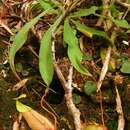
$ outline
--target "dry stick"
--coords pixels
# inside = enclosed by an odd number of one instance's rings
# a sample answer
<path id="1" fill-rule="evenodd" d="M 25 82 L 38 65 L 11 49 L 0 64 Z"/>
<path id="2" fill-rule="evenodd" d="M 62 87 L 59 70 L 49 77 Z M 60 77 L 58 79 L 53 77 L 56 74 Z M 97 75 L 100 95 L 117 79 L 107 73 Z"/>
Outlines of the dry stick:
<path id="1" fill-rule="evenodd" d="M 104 113 L 103 106 L 102 95 L 102 91 L 101 90 L 99 91 L 100 95 L 100 104 L 101 114 L 101 118 L 103 126 L 105 125 L 104 120 L 104 115 L 103 117 Z"/>
<path id="2" fill-rule="evenodd" d="M 97 86 L 97 91 L 98 93 L 100 89 L 103 81 L 108 70 L 109 60 L 110 62 L 111 50 L 112 50 L 111 46 L 109 46 L 107 52 L 103 66 L 101 72 L 101 74 L 98 81 Z"/>
<path id="3" fill-rule="evenodd" d="M 122 19 L 126 19 L 125 18 L 130 10 L 130 7 L 128 7 L 125 13 L 122 18 Z"/>
<path id="4" fill-rule="evenodd" d="M 56 62 L 55 53 L 55 43 L 53 40 L 52 44 L 53 60 L 54 67 L 55 71 L 56 72 L 59 79 L 65 91 L 65 96 L 66 102 L 68 109 L 71 113 L 73 117 L 74 120 L 75 130 L 81 130 L 80 116 L 80 112 L 75 106 L 72 99 L 72 89 L 73 91 L 72 86 L 72 78 L 73 72 L 73 68 L 71 65 L 70 68 L 68 78 L 68 84 L 66 81 L 59 67 Z"/>
<path id="5" fill-rule="evenodd" d="M 103 114 L 104 114 L 102 102 L 102 93 L 100 89 L 103 81 L 107 72 L 108 68 L 108 66 L 110 58 L 111 51 L 111 47 L 108 47 L 108 49 L 106 57 L 101 71 L 101 74 L 98 81 L 97 86 L 97 93 L 99 90 L 100 94 L 100 103 L 101 115 L 102 123 L 104 126 L 104 118 Z M 108 7 L 109 7 L 110 2 L 113 2 L 114 4 L 114 1 L 106 0 L 102 0 L 103 8 L 102 16 L 110 16 L 110 12 Z M 111 24 L 110 20 L 107 20 L 104 22 L 104 18 L 103 17 L 99 18 L 99 19 L 96 24 L 96 26 L 100 26 L 104 23 L 104 30 L 107 31 L 111 28 Z"/>
<path id="6" fill-rule="evenodd" d="M 102 0 L 103 5 L 103 9 L 102 16 L 108 16 L 109 8 L 108 10 L 110 0 Z M 104 18 L 100 17 L 102 18 L 99 18 L 96 24 L 96 26 L 101 26 L 104 20 Z"/>
<path id="7" fill-rule="evenodd" d="M 68 84 L 66 84 L 66 88 L 68 89 L 66 93 L 65 92 L 66 103 L 68 108 L 72 114 L 74 119 L 74 122 L 76 130 L 80 130 L 81 129 L 80 120 L 80 112 L 75 106 L 72 99 L 72 90 L 73 90 L 72 86 L 72 82 L 73 68 L 71 65 L 70 68 L 68 78 Z"/>
<path id="8" fill-rule="evenodd" d="M 121 0 L 116 0 L 117 3 L 127 8 L 129 8 L 130 6 L 130 4 L 122 2 Z"/>
<path id="9" fill-rule="evenodd" d="M 104 111 L 103 113 L 102 99 L 102 94 L 100 89 L 103 81 L 108 70 L 109 61 L 110 61 L 111 50 L 112 50 L 110 46 L 109 45 L 107 52 L 103 66 L 101 72 L 101 74 L 98 81 L 97 86 L 97 92 L 100 92 L 100 103 L 101 113 L 101 117 L 103 125 L 104 125 L 104 119 L 103 115 Z"/>
<path id="10" fill-rule="evenodd" d="M 118 114 L 118 129 L 116 130 L 124 130 L 125 123 L 124 116 L 121 103 L 121 99 L 116 85 L 115 84 L 116 96 L 116 110 Z"/>
<path id="11" fill-rule="evenodd" d="M 0 23 L 1 27 L 2 27 L 13 36 L 14 34 L 9 27 L 0 21 Z"/>

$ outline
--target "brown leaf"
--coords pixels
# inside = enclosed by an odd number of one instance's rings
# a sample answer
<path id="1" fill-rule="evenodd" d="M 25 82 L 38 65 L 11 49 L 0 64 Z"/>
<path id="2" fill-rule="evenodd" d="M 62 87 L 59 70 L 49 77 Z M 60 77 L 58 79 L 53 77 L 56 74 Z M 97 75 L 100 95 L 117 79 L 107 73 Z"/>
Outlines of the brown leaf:
<path id="1" fill-rule="evenodd" d="M 26 112 L 22 112 L 23 117 L 24 117 L 27 122 L 29 126 L 32 130 L 54 130 L 54 125 L 45 117 L 34 110 L 30 108 L 30 110 Z"/>
<path id="2" fill-rule="evenodd" d="M 12 91 L 16 91 L 23 87 L 27 82 L 29 79 L 30 78 L 27 78 L 22 80 L 12 87 Z"/>

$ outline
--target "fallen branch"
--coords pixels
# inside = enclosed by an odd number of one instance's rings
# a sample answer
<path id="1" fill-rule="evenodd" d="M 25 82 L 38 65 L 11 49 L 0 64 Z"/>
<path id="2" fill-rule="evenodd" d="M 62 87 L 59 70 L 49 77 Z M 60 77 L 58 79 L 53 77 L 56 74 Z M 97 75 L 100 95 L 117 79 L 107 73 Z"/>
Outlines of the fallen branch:
<path id="1" fill-rule="evenodd" d="M 97 91 L 98 93 L 102 85 L 102 83 L 108 70 L 109 60 L 110 62 L 111 51 L 112 49 L 109 45 L 107 52 L 103 66 L 101 72 L 97 85 Z"/>
<path id="2" fill-rule="evenodd" d="M 72 86 L 72 82 L 73 68 L 71 65 L 70 68 L 68 78 L 68 84 L 66 84 L 66 86 L 67 90 L 65 94 L 66 102 L 68 108 L 72 114 L 73 116 L 75 126 L 76 130 L 80 130 L 81 129 L 80 122 L 80 112 L 75 106 L 72 99 L 72 90 L 73 90 Z"/>
<path id="3" fill-rule="evenodd" d="M 118 114 L 118 129 L 116 130 L 124 130 L 125 123 L 124 116 L 121 103 L 121 99 L 118 91 L 117 86 L 115 86 L 116 94 L 116 110 Z"/>
<path id="4" fill-rule="evenodd" d="M 80 112 L 75 106 L 72 99 L 72 89 L 73 91 L 72 84 L 72 78 L 73 72 L 73 68 L 71 65 L 70 68 L 68 77 L 68 81 L 67 83 L 59 67 L 56 62 L 55 53 L 55 43 L 53 40 L 52 44 L 53 60 L 54 68 L 57 75 L 65 91 L 65 96 L 66 102 L 68 109 L 72 115 L 74 120 L 75 130 L 81 130 L 80 116 Z"/>

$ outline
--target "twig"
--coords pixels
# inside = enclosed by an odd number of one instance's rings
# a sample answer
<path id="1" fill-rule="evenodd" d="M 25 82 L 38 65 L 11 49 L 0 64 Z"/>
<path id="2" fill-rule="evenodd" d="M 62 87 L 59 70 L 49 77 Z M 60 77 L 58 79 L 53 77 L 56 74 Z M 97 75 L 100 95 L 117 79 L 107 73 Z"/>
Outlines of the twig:
<path id="1" fill-rule="evenodd" d="M 101 72 L 97 85 L 97 92 L 100 90 L 102 83 L 108 70 L 109 60 L 110 62 L 111 50 L 112 50 L 110 46 L 109 45 L 107 52 L 103 66 Z"/>
<path id="2" fill-rule="evenodd" d="M 3 24 L 0 20 L 0 23 L 1 27 L 2 27 L 13 36 L 14 34 L 7 25 Z"/>
<path id="3" fill-rule="evenodd" d="M 102 122 L 103 126 L 105 126 L 104 119 L 104 113 L 103 106 L 102 95 L 102 91 L 101 90 L 99 91 L 100 95 L 100 103 L 101 115 Z"/>
<path id="4" fill-rule="evenodd" d="M 73 116 L 75 127 L 76 130 L 80 130 L 81 129 L 80 120 L 80 112 L 79 111 L 75 106 L 72 99 L 72 90 L 73 90 L 72 86 L 72 82 L 73 68 L 71 65 L 70 68 L 68 78 L 68 84 L 67 82 L 66 87 L 68 90 L 65 94 L 66 99 L 66 103 L 68 108 L 72 114 Z"/>
<path id="5" fill-rule="evenodd" d="M 45 101 L 44 97 L 45 99 L 47 92 L 48 94 L 48 87 L 45 91 L 45 93 L 42 97 L 40 103 L 42 108 L 50 115 L 54 118 L 54 130 L 57 130 L 57 124 L 56 126 L 57 121 L 56 117 L 53 112 L 49 111 L 46 107 L 45 108 L 43 104 Z"/>
<path id="6" fill-rule="evenodd" d="M 130 10 L 130 6 L 129 6 L 123 16 L 122 19 L 126 19 L 125 18 Z"/>
<path id="7" fill-rule="evenodd" d="M 118 129 L 116 130 L 124 130 L 125 123 L 124 116 L 121 103 L 121 99 L 116 85 L 115 84 L 116 96 L 116 110 L 118 114 Z"/>
<path id="8" fill-rule="evenodd" d="M 28 45 L 28 47 L 33 54 L 39 59 L 39 56 L 38 55 L 34 50 L 32 46 Z"/>
<path id="9" fill-rule="evenodd" d="M 119 1 L 121 0 L 116 0 L 117 3 L 127 8 L 130 8 L 130 4 Z"/>
<path id="10" fill-rule="evenodd" d="M 103 5 L 103 9 L 102 16 L 108 16 L 109 12 L 110 12 L 109 9 L 108 10 L 110 0 L 102 0 Z M 96 24 L 96 26 L 101 26 L 104 20 L 102 17 L 100 18 L 99 18 Z"/>
<path id="11" fill-rule="evenodd" d="M 53 40 L 52 44 L 53 60 L 54 67 L 55 71 L 56 72 L 59 79 L 65 91 L 65 96 L 66 102 L 68 109 L 71 113 L 73 117 L 74 120 L 75 130 L 81 130 L 80 116 L 80 112 L 75 106 L 72 99 L 72 89 L 73 91 L 72 84 L 72 78 L 73 72 L 73 68 L 71 65 L 70 68 L 68 77 L 68 81 L 67 83 L 59 67 L 56 62 L 55 53 L 55 43 Z"/>

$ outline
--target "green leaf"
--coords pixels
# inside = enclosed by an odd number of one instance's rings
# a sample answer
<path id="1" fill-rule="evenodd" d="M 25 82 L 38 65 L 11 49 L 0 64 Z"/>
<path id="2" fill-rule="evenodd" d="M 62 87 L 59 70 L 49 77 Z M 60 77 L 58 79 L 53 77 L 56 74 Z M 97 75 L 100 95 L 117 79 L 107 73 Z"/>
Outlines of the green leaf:
<path id="1" fill-rule="evenodd" d="M 16 52 L 22 47 L 27 39 L 28 33 L 30 29 L 31 28 L 38 22 L 40 18 L 50 11 L 51 10 L 47 10 L 43 12 L 37 16 L 29 22 L 23 26 L 19 32 L 17 33 L 15 37 L 12 45 L 9 51 L 9 62 L 12 70 L 14 74 L 18 77 L 15 69 L 14 62 Z"/>
<path id="2" fill-rule="evenodd" d="M 110 6 L 111 13 L 114 18 L 118 18 L 121 12 L 119 10 L 117 5 L 113 4 Z"/>
<path id="3" fill-rule="evenodd" d="M 84 90 L 85 94 L 90 95 L 95 92 L 96 92 L 97 87 L 96 89 L 96 83 L 93 81 L 86 81 L 85 85 L 84 86 Z"/>
<path id="4" fill-rule="evenodd" d="M 100 8 L 96 6 L 91 6 L 90 8 L 86 9 L 81 9 L 78 11 L 71 14 L 70 15 L 71 18 L 77 17 L 88 16 L 92 14 L 96 14 L 94 13 Z"/>
<path id="5" fill-rule="evenodd" d="M 54 71 L 53 62 L 51 47 L 51 36 L 52 34 L 56 29 L 61 22 L 63 17 L 63 15 L 61 15 L 48 30 L 44 35 L 42 39 L 41 40 L 41 44 L 39 54 L 39 67 L 40 73 L 44 81 L 47 85 L 48 86 L 49 86 L 52 80 Z"/>
<path id="6" fill-rule="evenodd" d="M 82 24 L 76 21 L 72 21 L 76 26 L 77 30 L 78 30 L 85 35 L 91 38 L 94 36 L 92 35 L 98 35 L 96 36 L 102 37 L 110 41 L 111 41 L 108 35 L 106 35 L 108 34 L 103 31 L 97 30 L 91 27 L 89 27 L 84 24 Z"/>
<path id="7" fill-rule="evenodd" d="M 119 27 L 127 29 L 130 29 L 130 26 L 128 22 L 124 19 L 121 20 L 112 18 L 112 21 Z"/>
<path id="8" fill-rule="evenodd" d="M 23 66 L 20 62 L 15 65 L 17 73 L 18 72 L 22 72 L 23 70 Z"/>
<path id="9" fill-rule="evenodd" d="M 93 58 L 92 54 L 88 53 L 85 53 L 83 56 L 83 61 L 92 61 L 93 59 Z"/>
<path id="10" fill-rule="evenodd" d="M 23 104 L 17 100 L 16 101 L 16 108 L 18 112 L 26 112 L 30 110 L 30 107 L 27 106 Z"/>
<path id="11" fill-rule="evenodd" d="M 78 40 L 76 36 L 76 30 L 75 30 L 72 28 L 71 27 L 69 24 L 69 20 L 67 18 L 64 23 L 64 31 L 63 36 L 64 40 L 66 43 L 67 45 L 68 43 L 68 56 L 72 64 L 75 68 L 77 70 L 81 73 L 87 75 L 91 76 L 89 75 L 91 75 L 87 69 L 88 68 L 86 68 L 82 65 L 81 64 L 81 60 L 82 62 L 83 55 L 78 45 Z"/>
<path id="12" fill-rule="evenodd" d="M 52 7 L 51 3 L 50 3 L 45 0 L 37 0 L 43 8 L 43 9 L 48 10 L 46 9 L 51 9 Z"/>
<path id="13" fill-rule="evenodd" d="M 25 112 L 30 110 L 30 107 L 27 106 L 18 101 L 19 99 L 26 98 L 26 94 L 22 94 L 18 97 L 13 99 L 16 100 L 16 107 L 17 111 L 21 112 Z"/>
<path id="14" fill-rule="evenodd" d="M 51 45 L 51 38 L 52 28 L 51 28 L 46 32 L 41 40 L 41 44 L 39 54 L 39 67 L 40 73 L 44 81 L 47 85 L 48 86 L 49 86 L 52 80 L 54 71 L 53 62 L 52 56 Z"/>
<path id="15" fill-rule="evenodd" d="M 122 65 L 121 69 L 120 70 L 121 72 L 126 74 L 130 74 L 130 60 L 125 60 Z"/>
<path id="16" fill-rule="evenodd" d="M 79 104 L 81 102 L 81 98 L 78 94 L 74 93 L 72 97 L 73 99 L 74 104 Z"/>

